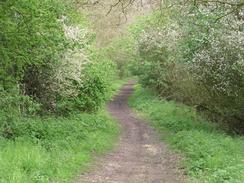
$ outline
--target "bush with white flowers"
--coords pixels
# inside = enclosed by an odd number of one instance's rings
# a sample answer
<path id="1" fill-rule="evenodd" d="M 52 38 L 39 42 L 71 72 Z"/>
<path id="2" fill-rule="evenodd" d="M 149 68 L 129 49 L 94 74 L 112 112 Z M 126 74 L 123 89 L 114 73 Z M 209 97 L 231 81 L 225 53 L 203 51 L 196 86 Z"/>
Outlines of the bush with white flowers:
<path id="1" fill-rule="evenodd" d="M 200 3 L 196 0 L 195 4 L 189 4 L 185 3 L 170 7 L 170 12 L 166 9 L 155 15 L 154 14 L 144 22 L 140 24 L 141 30 L 135 38 L 137 42 L 136 47 L 138 57 L 136 67 L 141 79 L 142 83 L 154 89 L 162 96 L 182 101 L 195 106 L 203 106 L 204 109 L 218 117 L 230 121 L 242 121 L 244 118 L 244 99 L 244 46 L 243 15 L 240 11 L 238 1 L 234 1 L 230 3 L 212 3 L 210 2 Z M 161 23 L 158 19 L 161 12 Z"/>

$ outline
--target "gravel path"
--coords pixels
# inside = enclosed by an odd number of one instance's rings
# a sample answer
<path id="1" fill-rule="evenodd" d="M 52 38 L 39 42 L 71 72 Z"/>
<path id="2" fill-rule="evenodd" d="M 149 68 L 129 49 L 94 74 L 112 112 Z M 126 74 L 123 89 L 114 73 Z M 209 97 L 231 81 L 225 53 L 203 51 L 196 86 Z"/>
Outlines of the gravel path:
<path id="1" fill-rule="evenodd" d="M 117 148 L 112 152 L 103 158 L 98 160 L 96 164 L 91 168 L 91 172 L 81 175 L 76 183 L 179 183 L 184 182 L 184 178 L 183 171 L 178 168 L 179 157 L 168 150 L 167 146 L 159 140 L 158 136 L 147 123 L 136 116 L 128 106 L 127 102 L 129 97 L 133 91 L 133 84 L 132 82 L 123 86 L 119 94 L 108 104 L 109 111 L 114 118 L 117 119 L 121 126 L 121 133 Z"/>

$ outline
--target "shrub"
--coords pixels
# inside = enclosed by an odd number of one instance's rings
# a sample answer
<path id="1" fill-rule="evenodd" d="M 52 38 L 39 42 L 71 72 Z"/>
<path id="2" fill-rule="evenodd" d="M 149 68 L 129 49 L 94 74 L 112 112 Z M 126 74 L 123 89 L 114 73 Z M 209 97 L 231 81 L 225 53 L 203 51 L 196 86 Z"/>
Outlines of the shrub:
<path id="1" fill-rule="evenodd" d="M 153 127 L 160 133 L 161 137 L 165 140 L 176 150 L 181 152 L 183 156 L 183 165 L 186 169 L 186 171 L 190 177 L 189 182 L 219 183 L 220 182 L 235 182 L 240 183 L 244 181 L 243 166 L 243 159 L 244 155 L 243 153 L 244 145 L 243 136 L 231 136 L 220 130 L 217 124 L 205 120 L 196 113 L 196 110 L 188 106 L 171 101 L 162 100 L 155 95 L 150 91 L 137 86 L 134 94 L 130 99 L 129 103 L 133 107 L 149 120 Z"/>
<path id="2" fill-rule="evenodd" d="M 169 12 L 166 6 L 160 13 L 156 12 L 140 21 L 132 28 L 131 34 L 134 35 L 136 52 L 138 58 L 135 61 L 133 70 L 138 74 L 142 84 L 155 90 L 160 95 L 168 99 L 172 99 L 183 102 L 189 105 L 196 106 L 199 111 L 203 111 L 207 116 L 216 121 L 227 122 L 238 133 L 244 130 L 243 118 L 243 90 L 244 86 L 243 73 L 243 29 L 241 25 L 239 4 L 236 9 L 231 5 L 207 2 L 205 3 L 195 2 L 195 4 L 188 3 L 178 4 L 179 6 L 172 5 Z M 233 8 L 237 14 L 226 14 L 226 12 L 232 12 Z"/>
<path id="3" fill-rule="evenodd" d="M 75 3 L 70 1 L 57 0 L 51 1 L 47 0 L 41 1 L 34 1 L 18 0 L 13 2 L 9 1 L 1 2 L 0 13 L 2 27 L 0 31 L 1 38 L 0 53 L 2 60 L 0 64 L 0 86 L 5 90 L 9 92 L 14 88 L 18 88 L 18 96 L 28 96 L 36 102 L 41 104 L 42 110 L 46 112 L 54 111 L 57 100 L 56 95 L 63 95 L 63 91 L 68 90 L 67 83 L 67 78 L 73 77 L 74 71 L 69 69 L 64 64 L 65 56 L 72 51 L 71 59 L 75 52 L 84 52 L 84 49 L 90 44 L 91 38 L 86 29 L 88 25 L 85 19 L 84 13 L 78 12 Z M 60 67 L 67 69 L 71 73 L 62 75 L 61 78 L 57 76 L 61 71 Z M 78 69 L 81 65 L 76 64 Z M 21 102 L 16 106 L 22 105 Z"/>
<path id="4" fill-rule="evenodd" d="M 108 60 L 102 56 L 97 61 L 95 60 L 99 58 L 95 55 L 93 57 L 95 61 L 95 62 L 87 66 L 87 67 L 84 72 L 81 85 L 79 87 L 79 92 L 78 96 L 76 100 L 76 105 L 79 109 L 88 111 L 97 110 L 105 100 L 109 98 L 112 91 L 112 83 L 116 78 L 116 73 L 115 75 L 116 69 L 115 65 L 112 61 Z"/>

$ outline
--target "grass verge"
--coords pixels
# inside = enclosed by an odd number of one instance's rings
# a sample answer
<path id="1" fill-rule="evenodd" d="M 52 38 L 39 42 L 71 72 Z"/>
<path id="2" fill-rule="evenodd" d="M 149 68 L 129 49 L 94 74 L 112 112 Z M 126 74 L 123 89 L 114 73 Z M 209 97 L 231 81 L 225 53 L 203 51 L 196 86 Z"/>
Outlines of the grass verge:
<path id="1" fill-rule="evenodd" d="M 92 114 L 84 113 L 74 113 L 67 117 L 63 117 L 48 116 L 44 118 L 38 117 L 26 117 L 14 118 L 15 120 L 11 126 L 7 127 L 3 123 L 1 112 L 0 115 L 0 133 L 2 133 L 4 128 L 4 135 L 9 133 L 15 137 L 11 139 L 5 138 L 0 134 L 0 183 L 36 183 L 59 182 L 70 182 L 84 170 L 86 170 L 94 155 L 102 154 L 111 149 L 116 141 L 118 134 L 118 128 L 117 124 L 107 113 L 104 106 L 97 112 Z M 125 80 L 122 81 L 118 80 L 113 83 L 112 87 L 111 98 L 125 82 Z"/>
<path id="2" fill-rule="evenodd" d="M 91 160 L 94 153 L 103 153 L 111 148 L 117 136 L 118 130 L 115 122 L 103 111 L 100 111 L 96 114 L 75 114 L 67 118 L 59 117 L 58 118 L 50 117 L 46 119 L 34 118 L 36 119 L 23 119 L 18 122 L 18 137 L 13 140 L 0 139 L 0 183 L 20 183 L 69 182 L 73 178 L 80 173 L 82 169 L 86 168 L 88 164 Z"/>
<path id="3" fill-rule="evenodd" d="M 135 87 L 135 94 L 129 99 L 130 106 L 137 110 L 141 114 L 148 119 L 154 128 L 158 130 L 161 135 L 162 139 L 166 140 L 175 150 L 180 152 L 185 157 L 183 163 L 190 177 L 189 182 L 224 183 L 244 183 L 244 136 L 230 136 L 221 131 L 216 124 L 207 121 L 198 116 L 195 110 L 187 106 L 170 101 L 161 100 L 152 93 L 139 85 Z"/>

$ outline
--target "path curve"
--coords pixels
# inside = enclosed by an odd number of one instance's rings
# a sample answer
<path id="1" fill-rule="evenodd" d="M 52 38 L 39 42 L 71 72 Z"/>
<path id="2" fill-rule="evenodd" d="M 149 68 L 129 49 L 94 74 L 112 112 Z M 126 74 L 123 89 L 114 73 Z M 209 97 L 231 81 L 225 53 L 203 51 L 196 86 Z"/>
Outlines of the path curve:
<path id="1" fill-rule="evenodd" d="M 183 173 L 178 167 L 179 157 L 168 150 L 167 146 L 159 140 L 159 138 L 156 133 L 151 129 L 147 123 L 136 116 L 128 106 L 128 97 L 133 93 L 133 82 L 130 82 L 122 87 L 120 92 L 108 105 L 109 111 L 114 118 L 117 119 L 121 126 L 121 134 L 118 146 L 115 150 L 97 162 L 93 171 L 80 176 L 80 177 L 77 183 L 179 183 L 184 182 Z"/>

